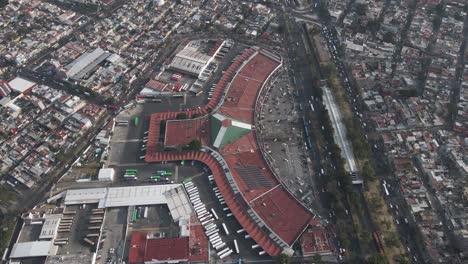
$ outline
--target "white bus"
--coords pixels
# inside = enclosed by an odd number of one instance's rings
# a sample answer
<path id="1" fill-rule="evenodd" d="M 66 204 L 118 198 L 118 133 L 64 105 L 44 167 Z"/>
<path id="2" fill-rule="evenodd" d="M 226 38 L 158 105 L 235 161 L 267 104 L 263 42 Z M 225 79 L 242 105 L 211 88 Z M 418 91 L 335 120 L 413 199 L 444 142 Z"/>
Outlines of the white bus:
<path id="1" fill-rule="evenodd" d="M 237 240 L 234 239 L 233 241 L 234 243 L 234 249 L 236 254 L 239 254 L 239 249 L 238 245 Z"/>
<path id="2" fill-rule="evenodd" d="M 217 214 L 214 209 L 213 207 L 211 210 L 211 212 L 216 220 L 220 219 L 219 218 Z"/>
<path id="3" fill-rule="evenodd" d="M 239 230 L 235 231 L 239 234 L 245 232 L 245 229 L 241 229 Z"/>
<path id="4" fill-rule="evenodd" d="M 223 249 L 216 254 L 219 256 L 229 251 L 230 249 L 231 248 L 227 247 Z"/>
<path id="5" fill-rule="evenodd" d="M 205 227 L 206 230 L 211 230 L 216 228 L 216 225 L 213 223 L 210 224 Z"/>
<path id="6" fill-rule="evenodd" d="M 209 238 L 209 236 L 214 234 L 218 234 L 219 230 L 220 229 L 215 228 L 217 229 L 214 229 L 206 231 L 207 238 L 208 236 Z"/>
<path id="7" fill-rule="evenodd" d="M 222 223 L 223 228 L 227 236 L 230 234 L 228 228 L 227 230 L 227 225 L 226 227 L 225 223 Z"/>
<path id="8" fill-rule="evenodd" d="M 213 248 L 219 248 L 219 249 L 223 247 L 223 244 L 226 244 L 224 242 L 220 241 L 218 243 L 213 245 Z"/>
<path id="9" fill-rule="evenodd" d="M 224 247 L 225 245 L 226 247 L 226 243 L 225 242 L 221 242 L 221 244 L 217 245 L 214 246 L 215 249 L 218 250 Z"/>
<path id="10" fill-rule="evenodd" d="M 234 251 L 230 250 L 229 251 L 220 256 L 219 255 L 220 259 L 223 259 L 231 254 L 232 254 L 232 252 Z"/>
<path id="11" fill-rule="evenodd" d="M 218 243 L 219 242 L 221 242 L 221 238 L 217 237 L 219 238 L 213 239 L 215 240 L 210 241 L 212 245 L 214 245 Z"/>

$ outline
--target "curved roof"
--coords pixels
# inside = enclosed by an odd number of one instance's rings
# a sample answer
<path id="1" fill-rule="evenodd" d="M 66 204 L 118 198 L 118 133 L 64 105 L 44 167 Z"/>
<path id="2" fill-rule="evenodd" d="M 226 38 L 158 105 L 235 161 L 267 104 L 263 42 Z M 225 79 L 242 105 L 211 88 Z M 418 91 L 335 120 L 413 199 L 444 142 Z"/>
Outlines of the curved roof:
<path id="1" fill-rule="evenodd" d="M 159 140 L 160 134 L 160 121 L 175 118 L 178 113 L 154 113 L 151 118 L 148 146 L 145 161 L 150 162 L 180 160 L 197 160 L 206 164 L 211 170 L 219 189 L 228 206 L 238 221 L 254 240 L 271 256 L 277 256 L 283 249 L 290 248 L 315 216 L 300 204 L 287 190 L 270 170 L 264 159 L 257 141 L 254 129 L 247 129 L 253 122 L 258 98 L 262 96 L 262 89 L 265 84 L 281 65 L 281 61 L 277 56 L 263 50 L 249 49 L 234 62 L 225 73 L 218 84 L 210 102 L 200 109 L 194 109 L 187 112 L 188 116 L 207 114 L 213 109 L 217 108 L 217 112 L 210 117 L 211 139 L 212 145 L 218 148 L 219 152 L 206 148 L 204 152 L 158 152 L 159 146 L 163 143 Z M 234 121 L 239 123 L 232 135 L 226 135 L 228 128 L 232 126 Z M 226 88 L 229 88 L 224 100 L 221 100 Z"/>

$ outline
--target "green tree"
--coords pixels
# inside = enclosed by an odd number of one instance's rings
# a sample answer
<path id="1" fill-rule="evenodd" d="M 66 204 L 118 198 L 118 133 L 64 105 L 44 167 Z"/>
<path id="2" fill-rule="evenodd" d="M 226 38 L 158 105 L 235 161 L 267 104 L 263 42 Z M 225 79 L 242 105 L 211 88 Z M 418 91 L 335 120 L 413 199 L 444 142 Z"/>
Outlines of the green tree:
<path id="1" fill-rule="evenodd" d="M 363 178 L 366 180 L 370 181 L 374 181 L 376 179 L 375 172 L 370 162 L 368 161 L 366 161 L 363 166 L 362 173 Z"/>
<path id="2" fill-rule="evenodd" d="M 383 34 L 383 41 L 389 43 L 393 43 L 395 42 L 395 38 L 396 38 L 394 33 L 392 32 L 387 32 Z"/>
<path id="3" fill-rule="evenodd" d="M 322 259 L 321 255 L 314 255 L 312 258 L 312 262 L 315 263 L 322 263 Z"/>
<path id="4" fill-rule="evenodd" d="M 376 212 L 382 208 L 383 206 L 383 205 L 379 196 L 377 195 L 375 195 L 371 197 L 369 205 L 370 209 L 374 212 Z"/>
<path id="5" fill-rule="evenodd" d="M 407 257 L 403 254 L 399 255 L 398 255 L 394 258 L 397 263 L 402 264 L 410 264 L 410 262 Z"/>
<path id="6" fill-rule="evenodd" d="M 179 120 L 183 119 L 187 119 L 188 117 L 186 113 L 178 113 L 176 117 L 176 119 L 180 119 Z"/>
<path id="7" fill-rule="evenodd" d="M 398 236 L 395 232 L 391 232 L 386 235 L 384 239 L 385 244 L 389 247 L 391 247 L 395 248 L 399 246 L 399 240 Z"/>
<path id="8" fill-rule="evenodd" d="M 8 3 L 8 0 L 0 0 L 0 8 L 1 8 L 5 7 Z"/>
<path id="9" fill-rule="evenodd" d="M 290 256 L 283 253 L 282 253 L 277 256 L 276 263 L 281 264 L 288 264 L 292 263 L 291 258 Z"/>
<path id="10" fill-rule="evenodd" d="M 202 146 L 201 141 L 197 139 L 192 140 L 189 144 L 189 149 L 197 151 L 201 151 L 200 150 Z"/>
<path id="11" fill-rule="evenodd" d="M 366 260 L 366 263 L 369 264 L 387 264 L 389 263 L 387 259 L 384 255 L 378 254 L 374 254 Z"/>

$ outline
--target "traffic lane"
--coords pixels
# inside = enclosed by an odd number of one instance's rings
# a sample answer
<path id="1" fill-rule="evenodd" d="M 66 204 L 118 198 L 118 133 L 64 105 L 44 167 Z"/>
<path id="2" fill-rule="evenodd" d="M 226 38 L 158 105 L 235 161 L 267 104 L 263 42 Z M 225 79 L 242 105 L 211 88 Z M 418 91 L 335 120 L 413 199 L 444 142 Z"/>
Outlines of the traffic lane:
<path id="1" fill-rule="evenodd" d="M 85 89 L 77 85 L 72 84 L 66 81 L 60 80 L 51 76 L 44 74 L 39 73 L 25 69 L 20 70 L 22 71 L 17 71 L 18 76 L 22 77 L 26 79 L 29 79 L 34 82 L 40 84 L 45 85 L 58 90 L 62 90 L 72 95 L 78 96 L 83 99 L 91 103 L 103 106 L 106 104 L 106 100 L 99 96 L 95 96 L 87 95 Z M 85 92 L 80 92 L 82 90 Z"/>
<path id="2" fill-rule="evenodd" d="M 300 39 L 302 43 L 301 34 L 303 33 L 297 28 L 300 28 L 296 26 L 296 31 L 298 38 L 296 39 L 291 38 L 289 42 L 290 43 L 289 54 L 290 52 L 290 57 L 299 59 L 292 64 L 294 65 L 296 74 L 300 80 L 298 83 L 302 84 L 302 90 L 304 94 L 303 99 L 307 98 L 311 98 L 311 93 L 310 89 L 306 89 L 303 87 L 310 87 L 310 83 L 312 83 L 312 79 L 310 74 L 301 74 L 304 72 L 306 73 L 310 71 L 309 66 L 307 59 L 307 54 L 305 49 L 301 44 L 302 50 L 297 44 L 296 46 L 297 41 L 294 41 Z M 352 220 L 351 215 L 348 213 L 344 216 L 344 219 L 348 225 L 352 225 Z M 344 200 L 345 212 L 350 212 L 350 207 L 348 203 Z M 359 245 L 357 240 L 353 242 L 353 245 Z M 332 210 L 328 211 L 333 215 L 336 213 Z"/>

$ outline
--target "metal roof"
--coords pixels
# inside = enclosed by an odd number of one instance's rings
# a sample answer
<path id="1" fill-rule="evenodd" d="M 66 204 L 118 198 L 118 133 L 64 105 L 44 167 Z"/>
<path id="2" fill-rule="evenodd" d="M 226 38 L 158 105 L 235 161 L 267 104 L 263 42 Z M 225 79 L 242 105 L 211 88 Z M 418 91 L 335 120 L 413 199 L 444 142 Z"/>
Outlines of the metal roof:
<path id="1" fill-rule="evenodd" d="M 11 86 L 12 90 L 22 93 L 27 90 L 37 85 L 36 83 L 35 83 L 19 77 L 17 77 L 15 78 L 9 82 L 10 88 Z"/>
<path id="2" fill-rule="evenodd" d="M 103 207 L 109 207 L 132 206 L 141 205 L 162 204 L 166 204 L 167 200 L 164 194 L 165 192 L 180 186 L 180 184 L 167 184 L 165 185 L 155 185 L 141 186 L 123 187 L 109 188 L 107 196 Z"/>
<path id="3" fill-rule="evenodd" d="M 182 197 L 177 198 L 169 195 L 170 198 L 166 198 L 165 193 L 182 185 L 180 184 L 167 184 L 165 185 L 157 185 L 137 186 L 123 187 L 101 188 L 94 188 L 70 190 L 66 191 L 65 202 L 66 205 L 78 204 L 97 203 L 99 208 L 143 205 L 162 204 L 168 203 L 168 199 L 172 199 L 174 204 L 174 208 L 180 211 L 178 207 L 184 204 Z M 183 194 L 179 190 L 178 193 Z"/>
<path id="4" fill-rule="evenodd" d="M 17 258 L 40 257 L 44 256 L 55 255 L 57 251 L 58 247 L 53 245 L 53 241 L 34 241 L 30 242 L 15 243 L 13 247 L 10 256 L 11 259 Z"/>

